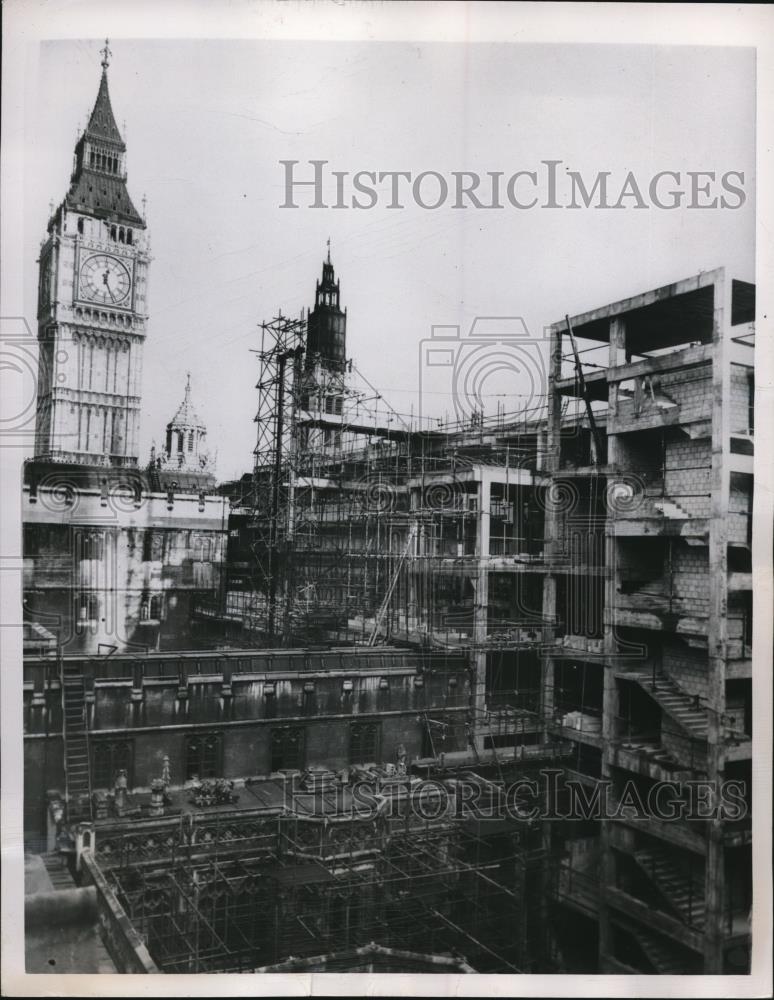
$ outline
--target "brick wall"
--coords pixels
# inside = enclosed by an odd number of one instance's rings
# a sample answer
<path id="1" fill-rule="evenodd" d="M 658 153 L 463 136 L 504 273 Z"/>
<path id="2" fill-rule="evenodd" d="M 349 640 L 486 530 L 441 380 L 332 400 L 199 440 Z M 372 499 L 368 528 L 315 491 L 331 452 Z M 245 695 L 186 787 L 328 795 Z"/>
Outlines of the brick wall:
<path id="1" fill-rule="evenodd" d="M 709 569 L 708 548 L 688 545 L 677 540 L 673 543 L 672 554 L 672 583 L 674 597 L 680 600 L 685 613 L 692 616 L 705 617 L 709 612 L 709 591 L 707 583 Z"/>
<path id="2" fill-rule="evenodd" d="M 676 503 L 689 515 L 695 517 L 708 517 L 710 513 L 710 495 L 711 444 L 708 439 L 691 440 L 681 435 L 666 443 L 664 494 Z"/>
<path id="3" fill-rule="evenodd" d="M 662 373 L 658 376 L 660 392 L 675 402 L 680 406 L 680 416 L 683 421 L 702 419 L 710 419 L 712 414 L 712 394 L 711 365 L 707 364 L 695 369 L 678 369 Z"/>
<path id="4" fill-rule="evenodd" d="M 677 722 L 664 712 L 662 726 L 661 745 L 677 762 L 690 768 L 706 768 L 706 744 L 697 740 L 680 728 Z"/>
<path id="5" fill-rule="evenodd" d="M 702 650 L 695 650 L 677 641 L 672 642 L 666 641 L 663 649 L 662 660 L 663 672 L 672 679 L 685 691 L 689 694 L 698 694 L 706 697 L 708 687 L 708 675 L 709 669 L 707 652 Z"/>

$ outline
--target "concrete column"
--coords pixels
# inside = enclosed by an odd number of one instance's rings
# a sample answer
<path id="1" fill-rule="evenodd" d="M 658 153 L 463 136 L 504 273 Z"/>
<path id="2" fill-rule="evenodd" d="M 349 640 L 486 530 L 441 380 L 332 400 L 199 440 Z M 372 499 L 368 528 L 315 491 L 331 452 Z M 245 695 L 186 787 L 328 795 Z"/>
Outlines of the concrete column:
<path id="1" fill-rule="evenodd" d="M 601 770 L 602 781 L 610 782 L 612 773 L 611 764 L 618 712 L 618 689 L 614 673 L 617 653 L 614 612 L 616 587 L 617 543 L 615 535 L 615 523 L 608 515 L 605 528 L 605 576 L 604 597 L 606 610 L 603 643 L 605 658 L 604 664 L 602 733 L 603 743 Z M 600 843 L 599 968 L 604 970 L 606 957 L 612 954 L 612 931 L 606 890 L 615 885 L 615 861 L 611 847 L 611 824 L 608 819 L 601 822 Z M 609 383 L 607 427 L 608 466 L 615 470 L 617 462 L 617 440 L 614 433 L 617 415 L 618 383 Z M 610 320 L 609 366 L 613 367 L 625 360 L 625 326 L 622 318 L 614 317 Z"/>
<path id="2" fill-rule="evenodd" d="M 483 647 L 487 638 L 488 610 L 488 570 L 489 564 L 491 479 L 490 474 L 482 470 L 478 498 L 479 503 L 476 554 L 477 563 L 475 576 L 473 580 L 474 594 L 474 644 L 473 661 L 475 668 L 473 703 L 476 719 L 486 708 L 486 682 L 487 654 Z"/>
<path id="3" fill-rule="evenodd" d="M 709 542 L 710 613 L 708 623 L 708 686 L 707 777 L 710 783 L 719 783 L 724 778 L 725 756 L 724 728 L 726 665 L 728 637 L 727 607 L 728 601 L 727 526 L 730 486 L 730 377 L 729 346 L 731 315 L 731 282 L 722 271 L 715 282 L 712 369 L 713 397 L 711 487 Z M 725 888 L 723 822 L 719 818 L 709 821 L 705 877 L 704 973 L 717 974 L 723 972 L 723 957 Z M 719 795 L 714 795 L 714 805 L 719 806 Z"/>
<path id="4" fill-rule="evenodd" d="M 544 561 L 546 569 L 543 581 L 543 618 L 541 670 L 541 683 L 544 738 L 549 738 L 548 727 L 552 720 L 554 708 L 554 658 L 551 653 L 556 637 L 555 621 L 557 610 L 557 581 L 555 566 L 558 555 L 559 514 L 551 501 L 545 504 L 544 531 Z M 554 483 L 560 467 L 561 419 L 562 399 L 555 386 L 561 375 L 562 332 L 560 326 L 551 329 L 549 377 L 548 375 L 548 409 L 545 447 L 542 470 L 545 476 L 544 483 L 549 489 Z"/>

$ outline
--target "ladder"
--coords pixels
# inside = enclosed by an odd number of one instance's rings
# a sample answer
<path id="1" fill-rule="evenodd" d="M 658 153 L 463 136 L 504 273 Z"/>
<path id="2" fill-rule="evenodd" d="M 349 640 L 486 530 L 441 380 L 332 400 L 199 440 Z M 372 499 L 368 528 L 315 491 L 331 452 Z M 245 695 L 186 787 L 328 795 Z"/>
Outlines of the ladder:
<path id="1" fill-rule="evenodd" d="M 68 665 L 60 658 L 60 678 L 62 698 L 65 786 L 68 823 L 91 821 L 92 815 L 90 763 L 85 713 L 85 692 L 83 675 L 79 664 Z"/>

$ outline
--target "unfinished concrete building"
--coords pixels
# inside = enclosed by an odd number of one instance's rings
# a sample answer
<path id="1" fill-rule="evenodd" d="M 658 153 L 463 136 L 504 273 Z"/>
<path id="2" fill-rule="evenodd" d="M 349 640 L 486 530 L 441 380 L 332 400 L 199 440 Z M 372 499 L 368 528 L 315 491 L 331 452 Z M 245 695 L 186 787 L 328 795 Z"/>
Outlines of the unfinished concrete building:
<path id="1" fill-rule="evenodd" d="M 738 818 L 721 822 L 711 810 L 701 819 L 602 819 L 592 855 L 564 877 L 601 886 L 597 901 L 586 914 L 599 924 L 600 965 L 611 971 L 631 966 L 662 971 L 724 972 L 736 967 L 749 944 L 751 895 L 750 815 L 752 662 L 751 527 L 753 487 L 753 428 L 754 287 L 718 269 L 553 325 L 548 459 L 552 481 L 561 492 L 562 507 L 549 513 L 544 613 L 549 618 L 574 573 L 586 596 L 578 595 L 579 620 L 564 612 L 563 634 L 545 661 L 545 690 L 565 737 L 586 749 L 588 777 L 610 779 L 615 787 L 633 779 L 644 797 L 657 782 L 738 781 L 745 802 Z M 565 401 L 580 398 L 588 410 L 586 426 L 573 434 L 563 433 Z M 593 543 L 582 560 L 572 553 L 578 532 Z"/>
<path id="2" fill-rule="evenodd" d="M 283 550 L 263 556 L 275 571 L 290 637 L 315 626 L 352 640 L 385 640 L 464 654 L 470 666 L 470 694 L 464 741 L 470 753 L 510 762 L 519 748 L 563 742 L 565 775 L 593 789 L 600 780 L 639 802 L 666 785 L 731 782 L 741 800 L 726 819 L 624 814 L 553 827 L 556 902 L 582 910 L 598 948 L 600 970 L 726 971 L 746 965 L 751 901 L 751 532 L 754 399 L 754 287 L 717 270 L 552 325 L 548 409 L 432 430 L 362 416 L 363 396 L 350 392 L 339 356 L 335 403 L 325 392 L 309 393 L 309 378 L 289 420 L 302 430 L 284 465 L 284 502 L 263 506 L 291 519 Z M 303 323 L 287 351 L 304 350 Z M 270 489 L 269 462 L 259 466 Z"/>
<path id="3" fill-rule="evenodd" d="M 328 259 L 309 321 L 279 318 L 264 327 L 255 473 L 223 488 L 232 501 L 222 595 L 199 600 L 192 614 L 219 638 L 220 652 L 27 657 L 26 673 L 29 842 L 42 838 L 53 866 L 58 846 L 93 887 L 116 966 L 137 971 L 273 970 L 290 966 L 358 968 L 377 947 L 380 967 L 400 971 L 454 960 L 477 971 L 744 972 L 750 956 L 751 548 L 754 289 L 720 269 L 552 325 L 547 413 L 528 412 L 428 430 L 393 420 L 347 363 L 338 285 Z M 554 806 L 532 816 L 525 802 L 508 809 L 508 789 L 555 773 Z M 701 783 L 727 781 L 736 789 L 735 809 L 674 810 Z M 87 796 L 66 749 L 74 735 L 87 741 Z M 307 353 L 326 343 L 320 312 L 334 318 L 335 357 Z M 444 811 L 412 811 L 442 789 Z M 74 684 L 86 694 L 83 712 L 73 703 Z M 368 809 L 356 799 L 368 787 Z"/>
<path id="4" fill-rule="evenodd" d="M 27 958 L 29 971 L 328 971 L 720 973 L 748 970 L 751 902 L 751 705 L 754 287 L 717 270 L 558 322 L 549 328 L 546 391 L 533 408 L 444 424 L 397 415 L 347 355 L 347 313 L 329 251 L 308 317 L 279 316 L 261 326 L 254 465 L 242 480 L 217 487 L 190 388 L 146 469 L 136 467 L 142 348 L 146 334 L 147 229 L 126 193 L 125 148 L 109 105 L 106 47 L 95 112 L 78 144 L 71 190 L 51 220 L 40 258 L 39 335 L 43 358 L 36 458 L 27 465 L 23 498 L 26 629 L 24 672 L 25 841 L 28 852 Z M 115 197 L 101 205 L 94 184 Z"/>

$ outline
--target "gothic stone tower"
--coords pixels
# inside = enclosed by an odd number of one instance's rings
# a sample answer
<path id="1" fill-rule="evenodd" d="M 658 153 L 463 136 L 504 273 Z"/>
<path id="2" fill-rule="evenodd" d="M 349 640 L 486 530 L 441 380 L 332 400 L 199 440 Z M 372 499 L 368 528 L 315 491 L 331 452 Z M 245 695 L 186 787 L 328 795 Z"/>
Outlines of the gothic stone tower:
<path id="1" fill-rule="evenodd" d="M 317 282 L 316 288 L 315 305 L 308 318 L 306 360 L 309 368 L 319 361 L 323 367 L 331 371 L 342 371 L 346 361 L 346 310 L 342 311 L 340 307 L 340 283 L 335 280 L 334 270 L 330 257 L 330 242 L 329 240 L 327 260 L 323 264 L 322 280 Z"/>
<path id="2" fill-rule="evenodd" d="M 340 307 L 340 283 L 336 279 L 330 256 L 329 240 L 327 259 L 323 262 L 322 279 L 317 281 L 314 308 L 310 311 L 307 322 L 307 337 L 301 399 L 303 410 L 341 420 L 346 389 L 346 334 L 347 312 Z M 309 450 L 323 449 L 327 453 L 339 446 L 342 429 L 333 426 L 315 430 L 304 429 L 302 436 L 302 448 Z M 337 421 L 333 418 L 330 422 L 335 425 Z"/>
<path id="3" fill-rule="evenodd" d="M 135 208 L 126 188 L 126 147 L 117 126 L 111 106 L 107 73 L 110 52 L 106 45 L 103 51 L 102 74 L 98 94 L 88 125 L 76 143 L 69 192 L 50 218 L 39 258 L 38 334 L 40 356 L 35 458 L 61 462 L 118 467 L 137 466 L 142 363 L 147 317 L 148 233 L 145 221 Z"/>
<path id="4" fill-rule="evenodd" d="M 184 648 L 210 640 L 192 613 L 196 601 L 217 598 L 228 502 L 214 493 L 214 475 L 200 464 L 203 430 L 189 405 L 178 414 L 185 425 L 185 467 L 142 469 L 138 463 L 141 357 L 146 331 L 146 285 L 149 262 L 147 230 L 126 189 L 126 147 L 116 125 L 108 92 L 106 45 L 98 94 L 87 128 L 77 141 L 70 190 L 52 217 L 40 257 L 39 339 L 41 356 L 35 457 L 26 463 L 23 503 L 25 649 L 61 649 L 63 656 L 97 653 L 106 648 L 133 650 Z M 56 774 L 46 778 L 39 788 L 56 787 Z M 188 450 L 192 430 L 194 450 Z"/>

